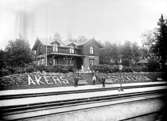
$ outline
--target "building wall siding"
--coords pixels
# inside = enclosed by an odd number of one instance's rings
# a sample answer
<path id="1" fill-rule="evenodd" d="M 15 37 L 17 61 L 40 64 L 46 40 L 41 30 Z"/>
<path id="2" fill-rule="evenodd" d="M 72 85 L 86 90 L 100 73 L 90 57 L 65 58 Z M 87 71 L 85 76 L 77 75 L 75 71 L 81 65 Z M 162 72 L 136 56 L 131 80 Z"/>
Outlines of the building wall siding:
<path id="1" fill-rule="evenodd" d="M 84 55 L 85 56 L 81 58 L 81 60 L 83 63 L 84 68 L 88 68 L 93 61 L 93 65 L 98 65 L 99 63 L 99 56 L 100 48 L 96 41 L 95 40 L 91 40 L 89 41 L 88 42 L 81 46 L 76 47 L 74 50 L 74 54 Z M 53 52 L 54 54 L 53 50 L 53 46 L 47 46 L 47 53 L 48 57 L 47 61 L 49 66 L 50 65 L 53 65 L 53 61 L 55 57 L 58 58 L 59 58 L 58 63 L 63 64 L 64 60 L 63 59 L 63 55 L 54 55 Z M 40 44 L 39 44 L 36 49 L 36 56 L 38 56 L 45 55 L 46 53 L 46 45 Z M 69 57 L 71 53 L 70 52 L 70 46 L 69 48 L 67 47 L 63 47 L 59 46 L 58 49 L 58 51 L 54 53 L 62 53 L 69 54 Z M 72 62 L 74 65 L 78 65 L 76 64 L 81 62 L 76 61 L 78 60 L 73 58 Z M 42 56 L 42 58 L 41 56 L 38 60 L 40 63 L 42 59 L 46 59 L 46 58 Z M 90 47 L 93 47 L 93 54 L 90 53 Z"/>
<path id="2" fill-rule="evenodd" d="M 87 44 L 83 45 L 82 50 L 82 54 L 87 55 L 92 55 L 99 56 L 99 49 L 100 49 L 97 44 L 93 41 L 88 42 Z M 93 47 L 94 53 L 92 54 L 90 54 L 90 49 L 91 45 Z"/>

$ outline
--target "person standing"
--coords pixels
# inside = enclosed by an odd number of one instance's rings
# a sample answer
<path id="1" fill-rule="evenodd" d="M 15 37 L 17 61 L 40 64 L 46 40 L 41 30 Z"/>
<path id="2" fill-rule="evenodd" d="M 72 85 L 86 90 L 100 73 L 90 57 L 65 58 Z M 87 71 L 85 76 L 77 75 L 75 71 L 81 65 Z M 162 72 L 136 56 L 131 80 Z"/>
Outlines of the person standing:
<path id="1" fill-rule="evenodd" d="M 74 86 L 77 87 L 78 86 L 79 76 L 76 76 L 78 75 L 74 73 Z"/>
<path id="2" fill-rule="evenodd" d="M 96 79 L 96 75 L 94 74 L 92 78 L 93 85 L 95 85 Z"/>
<path id="3" fill-rule="evenodd" d="M 103 75 L 101 80 L 102 82 L 102 87 L 105 87 L 105 76 Z"/>
<path id="4" fill-rule="evenodd" d="M 119 91 L 123 91 L 123 86 L 122 85 L 123 82 L 122 82 L 123 81 L 123 74 L 122 74 L 123 66 L 121 62 L 119 66 L 119 71 L 120 71 L 120 81 L 119 82 L 120 83 L 120 88 L 118 89 Z M 121 61 L 122 62 L 122 61 Z"/>

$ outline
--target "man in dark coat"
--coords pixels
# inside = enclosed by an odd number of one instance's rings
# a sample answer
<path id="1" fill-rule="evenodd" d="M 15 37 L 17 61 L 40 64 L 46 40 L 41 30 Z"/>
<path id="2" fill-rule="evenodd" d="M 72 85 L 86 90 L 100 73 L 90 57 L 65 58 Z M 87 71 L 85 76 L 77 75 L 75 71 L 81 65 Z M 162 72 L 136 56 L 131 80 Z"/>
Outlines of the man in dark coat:
<path id="1" fill-rule="evenodd" d="M 103 74 L 101 79 L 102 85 L 102 87 L 105 87 L 105 76 Z"/>

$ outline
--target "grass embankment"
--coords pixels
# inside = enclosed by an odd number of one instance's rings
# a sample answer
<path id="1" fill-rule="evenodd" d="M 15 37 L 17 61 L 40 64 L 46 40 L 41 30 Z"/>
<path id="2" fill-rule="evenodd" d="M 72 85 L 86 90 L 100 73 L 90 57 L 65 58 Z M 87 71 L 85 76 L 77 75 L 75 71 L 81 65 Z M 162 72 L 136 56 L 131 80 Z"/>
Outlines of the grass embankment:
<path id="1" fill-rule="evenodd" d="M 0 77 L 0 90 L 17 89 L 24 89 L 39 88 L 58 87 L 69 86 L 73 86 L 74 84 L 74 74 L 72 73 L 46 73 L 35 72 L 31 73 L 27 73 L 10 75 L 2 77 Z M 157 81 L 157 77 L 160 76 L 160 73 L 152 72 L 139 72 L 135 73 L 129 72 L 131 73 L 111 73 L 105 74 L 101 73 L 95 74 L 99 77 L 102 77 L 100 76 L 104 75 L 106 79 L 106 83 L 119 83 L 120 81 L 120 80 L 124 83 L 137 82 L 156 81 Z M 81 81 L 85 80 L 86 84 L 92 84 L 92 74 L 79 74 L 80 80 Z M 96 84 L 98 84 L 101 82 L 97 81 Z"/>

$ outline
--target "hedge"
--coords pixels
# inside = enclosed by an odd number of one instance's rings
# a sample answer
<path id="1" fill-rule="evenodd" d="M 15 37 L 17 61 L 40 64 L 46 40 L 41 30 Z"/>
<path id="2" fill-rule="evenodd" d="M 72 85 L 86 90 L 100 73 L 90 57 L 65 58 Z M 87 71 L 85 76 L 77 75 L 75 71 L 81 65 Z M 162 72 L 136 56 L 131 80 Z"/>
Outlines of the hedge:
<path id="1" fill-rule="evenodd" d="M 91 70 L 105 73 L 118 72 L 119 70 L 117 65 L 94 65 L 90 67 Z"/>
<path id="2" fill-rule="evenodd" d="M 28 65 L 24 67 L 13 67 L 7 66 L 6 68 L 2 68 L 0 71 L 0 77 L 13 74 L 28 73 L 40 71 L 41 72 L 45 71 L 46 72 L 58 72 L 62 73 L 73 72 L 74 70 L 74 66 L 70 65 L 63 65 L 47 66 L 39 66 L 31 64 L 32 65 Z"/>
<path id="3" fill-rule="evenodd" d="M 119 65 L 104 65 L 106 64 L 102 65 L 103 64 L 99 65 L 95 65 L 91 66 L 91 70 L 99 72 L 108 73 L 112 73 L 121 71 L 119 69 Z M 147 66 L 145 65 L 137 65 L 127 66 L 123 65 L 123 68 L 121 72 L 148 72 L 149 70 Z"/>

